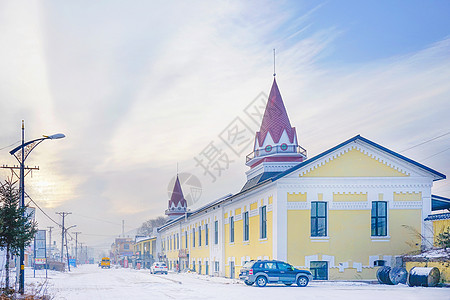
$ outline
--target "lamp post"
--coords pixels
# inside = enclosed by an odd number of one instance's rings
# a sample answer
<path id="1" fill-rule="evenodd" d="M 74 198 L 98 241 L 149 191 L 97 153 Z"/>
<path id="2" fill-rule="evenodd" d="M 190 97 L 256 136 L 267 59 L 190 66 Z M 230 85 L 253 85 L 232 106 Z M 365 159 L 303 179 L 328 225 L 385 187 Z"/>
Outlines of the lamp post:
<path id="1" fill-rule="evenodd" d="M 60 139 L 65 137 L 65 135 L 60 133 L 49 136 L 43 136 L 43 138 L 40 138 L 26 142 L 24 141 L 25 133 L 24 122 L 22 119 L 22 139 L 21 143 L 22 144 L 10 151 L 10 154 L 14 156 L 18 161 L 20 165 L 20 181 L 19 185 L 20 195 L 20 207 L 25 207 L 24 198 L 25 193 L 24 188 L 24 181 L 25 173 L 24 175 L 25 163 L 26 159 L 33 149 L 43 141 L 49 139 Z M 24 293 L 24 247 L 22 246 L 20 250 L 20 264 L 19 287 L 19 293 L 22 294 Z"/>

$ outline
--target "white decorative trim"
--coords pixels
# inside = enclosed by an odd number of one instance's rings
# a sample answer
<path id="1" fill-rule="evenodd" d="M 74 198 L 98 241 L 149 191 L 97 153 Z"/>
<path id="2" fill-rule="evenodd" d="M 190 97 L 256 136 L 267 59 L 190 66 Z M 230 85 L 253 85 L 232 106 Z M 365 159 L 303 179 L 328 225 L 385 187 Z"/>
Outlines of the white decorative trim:
<path id="1" fill-rule="evenodd" d="M 324 236 L 326 237 L 310 237 L 311 242 L 328 242 L 330 238 L 329 236 Z"/>
<path id="2" fill-rule="evenodd" d="M 269 256 L 264 256 L 263 259 L 265 260 L 269 260 Z"/>
<path id="3" fill-rule="evenodd" d="M 405 175 L 409 175 L 412 173 L 408 170 L 398 162 L 395 162 L 386 156 L 382 157 L 380 154 L 379 150 L 375 152 L 371 149 L 359 143 L 352 143 L 344 147 L 337 149 L 332 153 L 319 160 L 314 164 L 312 164 L 301 171 L 298 175 L 302 176 L 322 166 L 346 153 L 352 150 L 357 150 L 362 153 L 369 157 L 374 159 L 383 164 Z"/>
<path id="4" fill-rule="evenodd" d="M 394 201 L 389 204 L 391 204 L 390 207 L 392 209 L 422 209 L 422 201 Z"/>
<path id="5" fill-rule="evenodd" d="M 235 221 L 239 221 L 242 220 L 242 214 L 239 214 L 235 216 Z"/>
<path id="6" fill-rule="evenodd" d="M 318 261 L 318 255 L 312 255 L 310 256 L 305 256 L 305 264 L 307 268 L 310 268 L 310 262 L 313 261 Z"/>
<path id="7" fill-rule="evenodd" d="M 229 217 L 225 218 L 224 219 L 224 224 L 229 224 Z"/>
<path id="8" fill-rule="evenodd" d="M 385 262 L 385 266 L 391 266 L 392 262 L 392 256 L 390 255 L 385 255 L 384 254 L 383 259 L 386 263 Z"/>
<path id="9" fill-rule="evenodd" d="M 362 272 L 362 263 L 357 262 L 353 262 L 353 268 L 357 270 L 357 272 Z"/>
<path id="10" fill-rule="evenodd" d="M 375 261 L 380 259 L 380 256 L 378 255 L 374 255 L 376 256 L 369 256 L 369 266 L 366 267 L 371 268 L 375 267 L 374 266 L 374 263 Z"/>
<path id="11" fill-rule="evenodd" d="M 347 262 L 340 262 L 338 266 L 339 270 L 340 273 L 344 272 L 346 268 L 347 268 L 349 267 L 349 263 Z"/>
<path id="12" fill-rule="evenodd" d="M 322 261 L 327 261 L 329 265 L 330 268 L 334 268 L 336 267 L 335 264 L 335 260 L 334 256 L 324 255 L 322 255 Z"/>
<path id="13" fill-rule="evenodd" d="M 249 217 L 251 217 L 259 215 L 259 209 L 253 209 L 255 210 L 251 210 L 249 214 Z"/>
<path id="14" fill-rule="evenodd" d="M 290 210 L 306 210 L 310 209 L 310 204 L 309 206 L 308 202 L 287 202 L 287 209 Z"/>
<path id="15" fill-rule="evenodd" d="M 371 236 L 371 241 L 374 242 L 389 242 L 391 237 L 389 236 Z"/>
<path id="16" fill-rule="evenodd" d="M 371 209 L 370 204 L 372 204 L 368 201 L 363 201 L 365 202 L 329 202 L 329 209 L 332 210 L 362 210 Z"/>
<path id="17" fill-rule="evenodd" d="M 273 211 L 273 204 L 268 204 L 267 207 L 267 212 L 272 211 Z"/>

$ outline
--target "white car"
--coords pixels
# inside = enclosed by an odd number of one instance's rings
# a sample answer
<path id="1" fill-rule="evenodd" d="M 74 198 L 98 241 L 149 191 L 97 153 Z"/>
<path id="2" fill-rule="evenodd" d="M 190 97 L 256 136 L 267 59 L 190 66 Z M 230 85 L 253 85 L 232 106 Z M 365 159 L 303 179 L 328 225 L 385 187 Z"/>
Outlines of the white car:
<path id="1" fill-rule="evenodd" d="M 168 272 L 168 268 L 166 264 L 167 263 L 162 262 L 154 262 L 151 267 L 150 272 L 151 274 L 155 274 L 159 273 L 168 275 L 167 274 Z"/>

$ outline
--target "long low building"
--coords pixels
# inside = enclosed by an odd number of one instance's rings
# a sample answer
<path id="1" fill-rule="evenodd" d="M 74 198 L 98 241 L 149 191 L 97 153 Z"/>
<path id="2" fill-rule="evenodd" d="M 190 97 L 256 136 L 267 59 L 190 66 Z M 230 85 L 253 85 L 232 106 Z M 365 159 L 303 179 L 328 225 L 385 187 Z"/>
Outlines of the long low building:
<path id="1" fill-rule="evenodd" d="M 397 153 L 359 135 L 353 137 L 314 157 L 307 159 L 306 151 L 298 145 L 296 130 L 290 123 L 277 83 L 274 80 L 260 129 L 256 134 L 253 152 L 247 156 L 247 180 L 239 194 L 226 196 L 192 212 L 188 211 L 178 177 L 166 213 L 171 218 L 168 223 L 158 228 L 156 248 L 159 259 L 167 261 L 169 268 L 190 268 L 199 273 L 235 278 L 246 261 L 258 259 L 274 259 L 286 261 L 297 267 L 311 269 L 315 279 L 329 280 L 376 279 L 376 267 L 385 265 L 392 266 L 401 264 L 401 256 L 421 249 L 433 244 L 433 232 L 430 222 L 424 220 L 431 213 L 432 207 L 431 189 L 434 181 L 445 179 L 445 175 Z"/>

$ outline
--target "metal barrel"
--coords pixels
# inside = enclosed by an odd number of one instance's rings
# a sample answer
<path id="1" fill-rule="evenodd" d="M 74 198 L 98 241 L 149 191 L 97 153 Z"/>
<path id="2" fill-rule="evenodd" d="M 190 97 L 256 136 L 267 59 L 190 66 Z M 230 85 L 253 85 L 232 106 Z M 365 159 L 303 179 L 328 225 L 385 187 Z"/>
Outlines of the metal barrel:
<path id="1" fill-rule="evenodd" d="M 382 266 L 384 267 L 380 267 L 377 271 L 377 278 L 379 283 L 382 284 L 386 284 L 393 285 L 393 283 L 390 279 L 389 277 L 389 273 L 391 269 L 391 267 L 387 266 Z"/>
<path id="2" fill-rule="evenodd" d="M 400 283 L 405 284 L 406 284 L 408 275 L 408 273 L 406 269 L 401 267 L 395 267 L 391 269 L 389 273 L 389 278 L 392 283 L 392 284 L 396 285 Z"/>
<path id="3" fill-rule="evenodd" d="M 409 286 L 417 286 L 432 287 L 436 286 L 439 282 L 440 278 L 440 273 L 438 268 L 434 267 L 427 268 L 425 267 L 413 267 L 410 271 L 409 273 L 407 282 Z"/>

